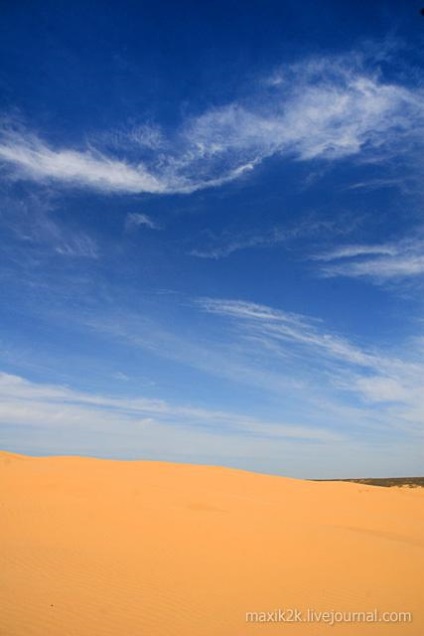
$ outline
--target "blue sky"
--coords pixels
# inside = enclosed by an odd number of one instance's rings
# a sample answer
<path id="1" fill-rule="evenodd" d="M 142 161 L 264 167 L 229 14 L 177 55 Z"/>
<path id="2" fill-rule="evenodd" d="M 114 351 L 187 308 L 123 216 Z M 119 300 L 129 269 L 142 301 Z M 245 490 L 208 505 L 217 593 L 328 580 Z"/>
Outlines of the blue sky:
<path id="1" fill-rule="evenodd" d="M 424 373 L 424 236 L 423 203 L 424 98 L 422 62 L 424 23 L 417 2 L 228 2 L 7 2 L 2 3 L 0 43 L 0 230 L 1 234 L 0 447 L 32 454 L 74 454 L 220 464 L 299 477 L 415 475 L 423 473 Z"/>

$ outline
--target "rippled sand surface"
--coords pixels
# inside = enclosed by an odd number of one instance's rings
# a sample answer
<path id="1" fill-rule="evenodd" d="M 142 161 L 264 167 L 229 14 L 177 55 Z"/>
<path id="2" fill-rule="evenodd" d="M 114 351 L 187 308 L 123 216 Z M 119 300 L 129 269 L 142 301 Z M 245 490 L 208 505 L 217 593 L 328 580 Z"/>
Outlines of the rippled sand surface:
<path id="1" fill-rule="evenodd" d="M 340 635 L 419 636 L 424 635 L 424 489 L 382 488 L 350 483 L 301 481 L 217 467 L 149 462 L 110 461 L 75 457 L 36 458 L 0 453 L 0 635 L 6 636 L 233 636 L 278 634 L 306 636 Z M 355 618 L 350 612 L 374 612 L 378 622 L 345 622 L 331 626 L 321 620 L 325 611 L 344 612 L 346 620 Z M 411 612 L 413 622 L 379 622 L 384 612 Z"/>

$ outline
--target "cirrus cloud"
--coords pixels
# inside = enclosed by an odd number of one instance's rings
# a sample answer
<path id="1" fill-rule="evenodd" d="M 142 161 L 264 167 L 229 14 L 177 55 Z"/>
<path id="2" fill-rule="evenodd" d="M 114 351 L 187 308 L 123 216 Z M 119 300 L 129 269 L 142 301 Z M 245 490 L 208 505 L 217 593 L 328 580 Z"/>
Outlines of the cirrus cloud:
<path id="1" fill-rule="evenodd" d="M 301 161 L 320 159 L 335 161 L 364 152 L 381 152 L 388 148 L 393 152 L 424 139 L 424 98 L 421 90 L 392 81 L 387 83 L 372 62 L 357 54 L 302 62 L 283 70 L 279 82 L 263 83 L 247 97 L 184 119 L 176 130 L 166 132 L 156 126 L 150 135 L 148 125 L 141 127 L 143 134 L 119 135 L 119 144 L 110 143 L 114 131 L 97 135 L 97 141 L 78 148 L 55 147 L 36 134 L 21 128 L 4 126 L 0 136 L 0 159 L 12 177 L 44 183 L 54 182 L 71 187 L 88 188 L 106 193 L 149 194 L 191 193 L 209 187 L 216 187 L 238 179 L 269 157 L 282 156 Z"/>

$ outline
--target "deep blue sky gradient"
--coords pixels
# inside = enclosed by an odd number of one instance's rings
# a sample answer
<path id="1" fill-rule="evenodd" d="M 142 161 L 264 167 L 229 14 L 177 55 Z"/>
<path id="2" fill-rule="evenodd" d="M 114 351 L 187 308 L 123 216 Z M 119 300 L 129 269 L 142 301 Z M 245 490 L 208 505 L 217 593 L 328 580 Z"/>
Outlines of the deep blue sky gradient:
<path id="1" fill-rule="evenodd" d="M 5 2 L 0 8 L 0 229 L 1 235 L 0 446 L 16 452 L 71 453 L 222 464 L 301 477 L 385 476 L 422 473 L 424 408 L 423 313 L 424 242 L 422 152 L 424 148 L 423 23 L 418 2 L 129 2 Z M 133 183 L 144 169 L 159 182 L 158 190 Z M 116 185 L 114 175 L 122 169 L 123 183 Z M 326 119 L 336 102 L 340 110 Z"/>

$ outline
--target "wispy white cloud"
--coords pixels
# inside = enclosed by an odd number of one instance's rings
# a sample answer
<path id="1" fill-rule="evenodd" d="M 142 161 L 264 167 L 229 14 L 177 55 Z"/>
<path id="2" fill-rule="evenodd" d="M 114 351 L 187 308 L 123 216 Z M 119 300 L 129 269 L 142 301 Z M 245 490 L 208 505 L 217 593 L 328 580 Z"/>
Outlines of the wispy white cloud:
<path id="1" fill-rule="evenodd" d="M 270 83 L 263 85 L 249 97 L 184 119 L 177 130 L 167 134 L 157 126 L 145 125 L 128 135 L 118 134 L 118 142 L 110 143 L 114 133 L 109 131 L 103 140 L 99 135 L 87 147 L 75 148 L 54 147 L 35 134 L 18 128 L 4 127 L 0 142 L 0 159 L 9 169 L 10 176 L 42 182 L 57 182 L 68 186 L 90 188 L 107 193 L 188 193 L 208 187 L 216 187 L 239 178 L 270 156 L 279 155 L 302 161 L 317 159 L 336 160 L 366 152 L 399 149 L 423 140 L 424 120 L 424 98 L 420 88 L 413 89 L 398 83 L 384 81 L 375 64 L 354 53 L 344 56 L 303 62 L 285 69 Z"/>
<path id="2" fill-rule="evenodd" d="M 125 224 L 125 229 L 130 230 L 136 229 L 140 227 L 145 227 L 149 229 L 156 230 L 160 229 L 160 226 L 152 219 L 147 214 L 141 213 L 130 213 L 126 215 Z"/>
<path id="3" fill-rule="evenodd" d="M 253 248 L 261 248 L 283 243 L 289 239 L 288 232 L 282 228 L 275 227 L 267 232 L 258 232 L 247 234 L 231 234 L 229 233 L 214 240 L 208 242 L 206 246 L 192 249 L 189 253 L 193 256 L 206 259 L 218 259 L 225 258 L 236 252 Z"/>
<path id="4" fill-rule="evenodd" d="M 0 443 L 2 448 L 38 454 L 86 454 L 136 459 L 152 459 L 228 465 L 304 478 L 323 478 L 399 474 L 416 474 L 421 461 L 415 445 L 406 439 L 373 443 L 355 438 L 350 431 L 336 432 L 329 429 L 289 424 L 283 422 L 257 419 L 232 413 L 184 407 L 159 400 L 107 396 L 78 391 L 67 387 L 33 382 L 15 375 L 0 373 Z"/>
<path id="5" fill-rule="evenodd" d="M 245 326 L 264 336 L 269 336 L 274 340 L 290 342 L 315 348 L 334 358 L 364 367 L 372 367 L 375 362 L 374 356 L 363 351 L 341 337 L 325 332 L 318 328 L 318 324 L 303 316 L 274 309 L 253 303 L 230 300 L 219 300 L 206 298 L 199 301 L 200 305 L 208 312 L 218 314 L 245 321 Z"/>
<path id="6" fill-rule="evenodd" d="M 387 188 L 396 188 L 404 191 L 408 189 L 408 183 L 406 178 L 403 174 L 402 176 L 382 178 L 372 178 L 362 181 L 354 183 L 347 187 L 347 189 L 352 190 L 379 190 Z"/>
<path id="7" fill-rule="evenodd" d="M 128 310 L 119 315 L 83 316 L 84 324 L 96 332 L 96 338 L 112 339 L 131 348 L 133 354 L 140 348 L 146 365 L 151 353 L 181 365 L 183 379 L 188 366 L 231 383 L 239 393 L 247 385 L 246 414 L 136 396 L 117 396 L 111 391 L 101 395 L 54 385 L 40 384 L 10 375 L 0 376 L 0 421 L 6 433 L 0 432 L 0 440 L 8 439 L 7 432 L 14 424 L 14 440 L 20 429 L 23 436 L 32 427 L 35 432 L 30 439 L 56 440 L 54 448 L 70 450 L 74 430 L 76 439 L 84 440 L 84 435 L 102 435 L 102 448 L 125 456 L 137 454 L 153 458 L 182 458 L 186 461 L 218 461 L 231 456 L 229 463 L 240 466 L 234 458 L 243 456 L 247 466 L 290 473 L 291 457 L 297 465 L 303 452 L 307 455 L 311 476 L 336 470 L 337 458 L 345 457 L 337 472 L 362 470 L 351 458 L 354 449 L 369 462 L 373 455 L 373 444 L 384 450 L 385 471 L 406 472 L 405 456 L 417 463 L 423 433 L 424 409 L 424 367 L 416 343 L 400 343 L 396 348 L 381 350 L 331 331 L 322 321 L 271 307 L 242 301 L 204 298 L 194 303 L 202 312 L 201 329 L 192 314 L 189 333 L 165 332 L 157 322 L 149 321 L 143 327 L 144 313 L 131 316 Z M 95 452 L 99 442 L 94 440 L 89 452 Z M 318 443 L 319 454 L 308 446 Z M 59 441 L 70 435 L 66 447 Z M 193 308 L 185 302 L 184 312 Z"/>
<path id="8" fill-rule="evenodd" d="M 225 258 L 236 252 L 256 248 L 262 248 L 285 244 L 292 244 L 299 239 L 306 239 L 314 237 L 323 233 L 340 233 L 333 222 L 327 221 L 319 221 L 311 219 L 305 221 L 294 225 L 281 226 L 277 225 L 267 230 L 259 230 L 247 232 L 237 231 L 227 231 L 219 236 L 213 235 L 208 238 L 201 247 L 197 247 L 189 251 L 190 255 L 206 259 L 218 259 Z"/>
<path id="9" fill-rule="evenodd" d="M 167 146 L 167 141 L 164 133 L 158 125 L 147 122 L 140 125 L 129 128 L 121 127 L 110 131 L 94 134 L 89 137 L 89 145 L 95 147 L 99 145 L 113 151 L 132 151 L 136 152 L 141 148 L 153 151 L 165 150 Z"/>
<path id="10" fill-rule="evenodd" d="M 108 425 L 119 426 L 125 424 L 142 425 L 148 427 L 158 425 L 175 427 L 207 429 L 211 432 L 226 433 L 264 437 L 327 441 L 336 441 L 342 439 L 342 435 L 326 430 L 289 423 L 261 420 L 235 413 L 171 404 L 165 401 L 143 398 L 115 397 L 92 394 L 71 389 L 67 387 L 32 382 L 22 377 L 0 372 L 0 424 L 5 425 L 83 427 L 89 430 L 96 430 Z"/>
<path id="11" fill-rule="evenodd" d="M 120 161 L 107 156 L 98 151 L 90 150 L 79 151 L 68 149 L 53 149 L 34 134 L 6 130 L 2 136 L 2 142 L 0 146 L 0 158 L 4 163 L 15 167 L 19 171 L 13 175 L 41 182 L 55 181 L 74 186 L 85 187 L 107 192 L 126 192 L 131 193 L 144 192 L 159 193 L 164 191 L 164 185 L 141 164 L 137 166 L 130 166 L 124 161 Z"/>
<path id="12" fill-rule="evenodd" d="M 249 351 L 244 344 L 240 347 L 237 343 L 210 339 L 203 332 L 200 338 L 195 328 L 188 337 L 162 325 L 158 319 L 152 321 L 145 316 L 128 310 L 123 313 L 118 311 L 108 315 L 84 316 L 83 325 L 98 336 L 115 340 L 132 348 L 140 349 L 179 364 L 194 368 L 198 371 L 239 384 L 279 394 L 301 388 L 302 384 L 290 377 L 285 377 L 269 368 L 249 364 Z M 76 317 L 76 321 L 81 321 L 81 317 Z"/>
<path id="13" fill-rule="evenodd" d="M 68 228 L 58 220 L 54 203 L 49 202 L 48 198 L 41 200 L 38 196 L 32 195 L 16 198 L 4 197 L 2 201 L 2 210 L 0 214 L 0 226 L 3 230 L 11 233 L 21 244 L 32 245 L 42 249 L 49 253 L 54 253 L 68 257 L 96 259 L 99 253 L 97 242 L 85 232 Z"/>
<path id="14" fill-rule="evenodd" d="M 329 277 L 335 277 L 340 276 L 354 278 L 367 278 L 378 283 L 403 280 L 409 278 L 416 278 L 424 275 L 424 240 L 420 238 L 414 238 L 376 245 L 349 245 L 316 255 L 312 258 L 326 263 L 320 270 L 322 275 Z"/>
<path id="15" fill-rule="evenodd" d="M 68 233 L 59 241 L 57 243 L 54 248 L 55 252 L 61 255 L 70 257 L 97 258 L 99 253 L 97 244 L 93 239 L 93 238 L 81 232 L 79 233 Z"/>
<path id="16" fill-rule="evenodd" d="M 360 256 L 374 256 L 387 255 L 391 256 L 397 253 L 396 247 L 389 244 L 362 245 L 356 244 L 354 245 L 348 245 L 315 255 L 313 258 L 320 261 L 332 261 L 347 258 L 354 258 Z"/>
<path id="17" fill-rule="evenodd" d="M 285 354 L 286 364 L 292 373 L 297 374 L 300 370 L 289 365 L 290 358 L 299 361 L 304 373 L 308 367 L 320 371 L 313 387 L 314 391 L 320 385 L 333 407 L 344 404 L 343 393 L 355 395 L 365 405 L 364 410 L 358 409 L 357 416 L 371 423 L 374 417 L 365 407 L 369 404 L 380 404 L 378 418 L 381 422 L 385 420 L 388 426 L 403 427 L 405 431 L 422 434 L 424 417 L 424 365 L 416 358 L 413 345 L 403 347 L 403 356 L 395 355 L 355 344 L 345 338 L 325 330 L 321 322 L 299 315 L 244 301 L 213 299 L 205 298 L 198 301 L 203 310 L 235 321 L 238 333 L 244 332 L 270 351 L 281 352 Z M 329 393 L 325 380 L 329 381 L 335 391 Z"/>
<path id="18" fill-rule="evenodd" d="M 195 316 L 190 317 L 190 334 L 173 333 L 152 322 L 146 322 L 142 315 L 132 316 L 127 312 L 119 316 L 85 318 L 85 323 L 100 337 L 111 338 L 134 348 L 143 350 L 202 373 L 232 383 L 240 392 L 247 385 L 264 398 L 271 400 L 275 412 L 302 425 L 314 425 L 335 431 L 349 430 L 352 435 L 394 432 L 405 435 L 416 435 L 421 431 L 424 414 L 424 366 L 413 342 L 399 343 L 391 347 L 379 348 L 366 342 L 355 341 L 327 328 L 323 322 L 310 317 L 244 301 L 209 298 L 195 300 L 195 306 L 210 317 L 202 317 L 200 334 Z"/>

